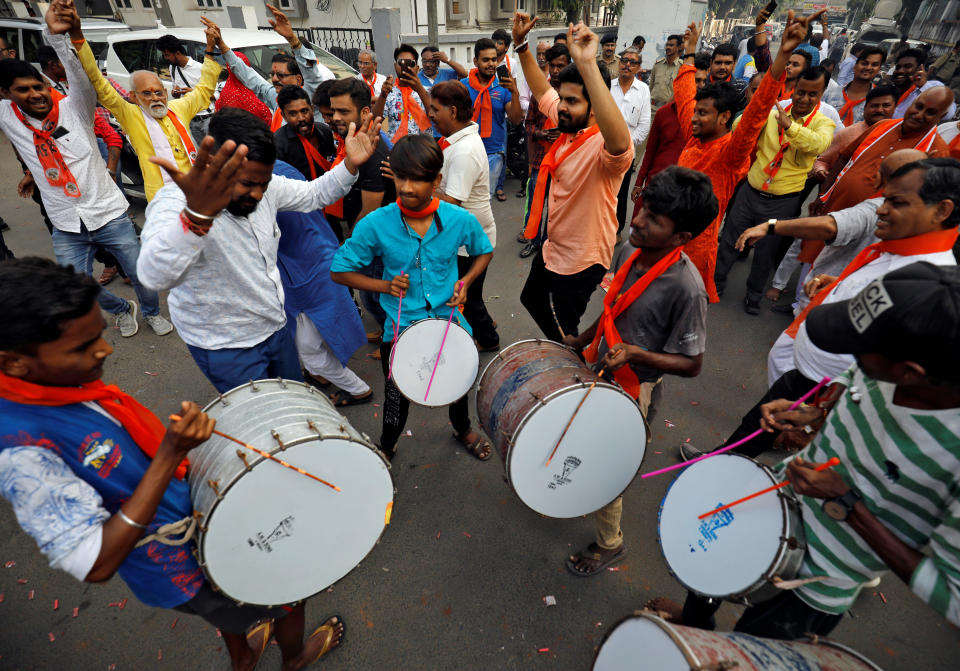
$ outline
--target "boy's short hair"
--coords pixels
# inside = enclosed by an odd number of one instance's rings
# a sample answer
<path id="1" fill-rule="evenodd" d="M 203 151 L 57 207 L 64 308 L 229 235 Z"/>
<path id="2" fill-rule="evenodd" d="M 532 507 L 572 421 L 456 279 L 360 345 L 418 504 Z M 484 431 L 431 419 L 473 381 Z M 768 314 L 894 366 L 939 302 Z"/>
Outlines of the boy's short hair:
<path id="1" fill-rule="evenodd" d="M 427 134 L 405 135 L 395 144 L 390 154 L 390 165 L 394 174 L 398 177 L 425 182 L 433 182 L 441 172 L 444 162 L 443 153 L 435 139 Z"/>
<path id="2" fill-rule="evenodd" d="M 719 209 L 718 199 L 714 193 L 710 178 L 704 173 L 688 168 L 673 165 L 666 168 L 651 178 L 642 193 L 644 207 L 654 214 L 668 217 L 674 224 L 675 232 L 690 232 L 693 239 L 701 234 L 717 216 Z"/>

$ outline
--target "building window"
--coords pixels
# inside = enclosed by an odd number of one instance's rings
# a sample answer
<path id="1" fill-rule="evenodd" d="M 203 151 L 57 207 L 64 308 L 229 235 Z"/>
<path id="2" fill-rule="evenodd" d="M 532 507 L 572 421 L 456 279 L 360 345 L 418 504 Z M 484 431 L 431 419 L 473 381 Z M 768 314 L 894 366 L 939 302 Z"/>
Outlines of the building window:
<path id="1" fill-rule="evenodd" d="M 279 7 L 282 9 L 289 9 L 292 7 L 291 2 L 290 0 L 279 0 Z"/>
<path id="2" fill-rule="evenodd" d="M 118 7 L 123 7 L 127 9 L 132 9 L 132 0 L 118 0 Z"/>
<path id="3" fill-rule="evenodd" d="M 223 6 L 221 0 L 196 0 L 198 7 L 203 8 L 219 8 Z"/>
<path id="4" fill-rule="evenodd" d="M 152 4 L 151 0 L 141 0 L 144 8 L 146 9 L 150 9 L 152 8 Z"/>

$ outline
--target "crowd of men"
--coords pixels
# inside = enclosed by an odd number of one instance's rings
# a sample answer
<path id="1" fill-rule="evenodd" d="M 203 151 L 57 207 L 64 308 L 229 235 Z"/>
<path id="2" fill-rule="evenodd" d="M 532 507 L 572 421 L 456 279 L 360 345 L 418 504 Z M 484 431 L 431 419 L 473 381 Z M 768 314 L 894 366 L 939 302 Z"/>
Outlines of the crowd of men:
<path id="1" fill-rule="evenodd" d="M 369 402 L 376 392 L 346 364 L 362 345 L 375 342 L 383 372 L 381 452 L 393 460 L 410 406 L 389 376 L 394 343 L 403 330 L 420 319 L 451 317 L 473 334 L 480 352 L 500 349 L 497 323 L 484 304 L 483 283 L 498 241 L 491 199 L 505 200 L 504 177 L 511 155 L 522 155 L 523 226 L 500 240 L 516 238 L 532 265 L 518 297 L 543 336 L 578 350 L 587 363 L 606 369 L 652 421 L 666 375 L 696 377 L 704 364 L 708 305 L 720 299 L 737 256 L 753 251 L 742 307 L 757 316 L 765 300 L 795 318 L 768 352 L 769 389 L 722 445 L 733 444 L 762 425 L 766 432 L 738 450 L 753 457 L 768 449 L 804 449 L 785 472 L 801 502 L 808 546 L 799 578 L 823 576 L 746 611 L 737 630 L 777 638 L 829 634 L 864 586 L 890 570 L 947 620 L 960 625 L 960 509 L 955 495 L 960 471 L 960 276 L 954 268 L 960 209 L 960 141 L 952 92 L 960 46 L 929 68 L 923 51 L 901 49 L 890 77 L 882 76 L 883 50 L 854 45 L 833 76 L 819 61 L 829 50 L 828 34 L 790 12 L 776 54 L 769 49 L 763 9 L 742 54 L 731 44 L 700 54 L 698 25 L 667 38 L 664 58 L 642 70 L 643 37 L 617 53 L 617 41 L 579 24 L 547 41 L 533 42 L 536 18 L 517 12 L 512 27 L 475 42 L 471 69 L 434 47 L 397 46 L 391 73 L 381 73 L 374 51 L 360 51 L 357 77 L 334 80 L 275 7 L 273 24 L 291 48 L 273 57 L 269 82 L 226 44 L 218 26 L 205 17 L 206 57 L 198 64 L 172 36 L 158 42 L 170 67 L 171 94 L 155 72 L 135 71 L 128 94 L 100 72 L 72 0 L 54 0 L 45 16 L 43 72 L 0 48 L 0 125 L 25 168 L 19 194 L 37 196 L 57 260 L 7 259 L 0 272 L 0 490 L 53 566 L 92 583 L 119 573 L 142 602 L 202 616 L 223 632 L 234 669 L 250 669 L 274 636 L 287 669 L 301 668 L 340 644 L 344 624 L 333 617 L 305 638 L 304 604 L 280 608 L 239 605 L 212 589 L 192 555 L 157 540 L 158 528 L 192 514 L 184 458 L 211 435 L 214 422 L 190 402 L 167 426 L 129 395 L 100 381 L 109 354 L 101 309 L 113 314 L 122 338 L 137 334 L 139 312 L 158 336 L 176 331 L 204 375 L 222 393 L 253 379 L 284 377 L 327 388 L 336 407 Z M 621 497 L 596 512 L 596 539 L 565 562 L 577 577 L 595 576 L 625 556 Z M 110 117 L 136 151 L 146 184 L 146 223 L 139 237 L 116 179 L 117 139 Z M 673 621 L 711 629 L 718 602 L 690 592 L 684 605 L 659 597 L 648 606 Z M 457 441 L 475 458 L 490 459 L 491 443 L 472 425 L 466 395 L 447 408 Z M 102 253 L 131 281 L 139 302 L 118 298 L 90 276 Z M 600 284 L 608 282 L 601 317 L 582 324 L 588 303 Z M 787 409 L 826 376 L 834 383 L 808 407 Z M 159 314 L 159 291 L 168 291 L 171 323 Z M 795 300 L 781 303 L 781 292 L 799 274 Z M 226 87 L 213 95 L 221 68 L 230 70 Z M 686 443 L 682 459 L 704 454 Z M 815 469 L 834 456 L 839 468 Z M 366 332 L 357 306 L 375 327 Z"/>

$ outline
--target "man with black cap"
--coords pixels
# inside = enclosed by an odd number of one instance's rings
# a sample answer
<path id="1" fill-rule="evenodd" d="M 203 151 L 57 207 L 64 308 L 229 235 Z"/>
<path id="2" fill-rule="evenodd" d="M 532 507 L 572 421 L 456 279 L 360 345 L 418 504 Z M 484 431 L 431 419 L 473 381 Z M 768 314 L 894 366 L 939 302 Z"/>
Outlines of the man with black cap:
<path id="1" fill-rule="evenodd" d="M 818 406 L 789 410 L 792 400 L 779 399 L 763 405 L 763 429 L 799 435 L 804 441 L 817 432 L 810 446 L 788 464 L 785 475 L 800 499 L 807 548 L 797 578 L 816 578 L 744 612 L 734 630 L 768 638 L 793 639 L 809 633 L 828 635 L 853 603 L 865 584 L 892 570 L 913 592 L 954 625 L 960 625 L 960 501 L 955 494 L 960 486 L 960 361 L 955 352 L 960 336 L 960 270 L 919 261 L 875 279 L 853 298 L 817 307 L 810 314 L 806 324 L 811 339 L 822 351 L 856 356 L 856 364 L 836 377 Z M 649 605 L 690 625 L 711 628 L 718 604 L 690 595 L 681 611 L 678 605 L 661 598 Z M 817 472 L 816 467 L 836 457 L 838 466 Z"/>
<path id="2" fill-rule="evenodd" d="M 620 64 L 619 59 L 616 53 L 617 41 L 616 33 L 607 33 L 601 37 L 600 41 L 601 47 L 601 55 L 598 59 L 598 66 L 602 68 L 606 68 L 609 74 L 611 81 L 615 81 L 619 76 Z"/>

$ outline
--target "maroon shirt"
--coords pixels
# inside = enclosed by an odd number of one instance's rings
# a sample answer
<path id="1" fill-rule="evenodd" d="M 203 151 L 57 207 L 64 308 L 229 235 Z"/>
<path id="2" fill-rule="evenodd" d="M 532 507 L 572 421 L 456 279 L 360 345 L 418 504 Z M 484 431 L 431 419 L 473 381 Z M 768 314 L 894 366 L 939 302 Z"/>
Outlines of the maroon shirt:
<path id="1" fill-rule="evenodd" d="M 678 120 L 676 103 L 672 101 L 660 108 L 655 114 L 648 138 L 643 160 L 639 169 L 635 185 L 642 187 L 650 178 L 670 165 L 676 164 L 683 149 L 686 141 L 684 137 Z"/>

